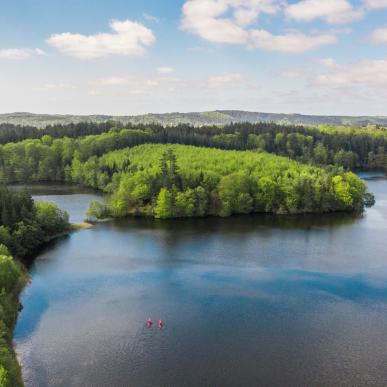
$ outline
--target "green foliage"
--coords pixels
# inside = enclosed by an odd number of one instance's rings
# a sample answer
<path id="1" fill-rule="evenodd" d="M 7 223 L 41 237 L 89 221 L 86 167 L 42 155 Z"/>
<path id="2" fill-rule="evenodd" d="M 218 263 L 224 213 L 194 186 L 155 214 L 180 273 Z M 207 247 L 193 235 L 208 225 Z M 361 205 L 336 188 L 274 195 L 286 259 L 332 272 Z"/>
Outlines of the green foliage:
<path id="1" fill-rule="evenodd" d="M 9 251 L 9 250 L 6 245 L 2 244 L 0 244 L 0 256 L 9 256 L 11 255 Z"/>
<path id="2" fill-rule="evenodd" d="M 50 128 L 43 131 L 44 135 L 31 131 L 32 135 L 38 138 L 0 145 L 0 181 L 7 182 L 60 181 L 76 182 L 97 188 L 106 187 L 116 172 L 131 169 L 130 165 L 121 166 L 113 164 L 106 165 L 103 173 L 94 173 L 97 158 L 111 151 L 146 143 L 175 143 L 205 147 L 215 147 L 220 149 L 253 150 L 263 151 L 289 157 L 299 162 L 320 165 L 336 165 L 352 170 L 356 168 L 377 168 L 387 170 L 387 130 L 375 129 L 323 126 L 318 128 L 280 125 L 271 123 L 237 123 L 222 127 L 206 126 L 195 128 L 185 124 L 171 127 L 164 127 L 159 125 L 133 126 L 127 129 L 122 129 L 122 124 L 116 127 L 111 124 L 90 124 L 84 123 L 77 126 Z M 166 159 L 167 165 L 172 161 Z M 170 187 L 175 182 L 169 182 Z"/>
<path id="3" fill-rule="evenodd" d="M 252 213 L 253 199 L 250 193 L 252 190 L 250 186 L 252 184 L 252 180 L 246 175 L 239 173 L 232 173 L 221 178 L 218 187 L 218 195 L 221 206 L 219 213 L 220 216 L 230 216 L 231 214 L 246 213 Z"/>
<path id="4" fill-rule="evenodd" d="M 55 204 L 43 202 L 35 204 L 32 199 L 31 195 L 26 191 L 14 191 L 2 186 L 0 190 L 0 255 L 10 255 L 10 253 L 18 257 L 25 257 L 47 240 L 53 236 L 69 229 L 69 221 L 67 213 L 60 210 Z"/>
<path id="5" fill-rule="evenodd" d="M 74 162 L 74 167 L 77 161 L 84 162 L 94 156 L 99 156 L 106 152 L 124 147 L 131 146 L 150 141 L 152 136 L 146 131 L 124 129 L 120 131 L 111 130 L 110 132 L 97 135 L 93 135 L 77 139 L 67 138 L 53 139 L 49 136 L 45 136 L 40 139 L 33 139 L 27 140 L 17 143 L 10 143 L 0 146 L 0 177 L 6 182 L 58 181 L 61 181 L 82 178 L 77 173 L 76 168 L 73 168 L 73 176 L 65 171 L 67 166 Z M 84 182 L 87 185 L 96 185 L 97 183 L 93 178 L 92 174 L 88 174 L 88 180 Z M 93 165 L 92 158 L 89 162 L 88 166 L 92 171 Z"/>
<path id="6" fill-rule="evenodd" d="M 132 127 L 126 130 L 109 124 L 104 127 L 91 124 L 79 125 L 76 130 L 71 126 L 62 129 L 73 137 L 56 138 L 61 134 L 59 128 L 47 130 L 39 139 L 32 139 L 0 146 L 0 177 L 6 181 L 65 181 L 103 190 L 112 196 L 108 208 L 91 208 L 91 215 L 108 212 L 115 216 L 124 216 L 128 214 L 155 215 L 155 207 L 160 217 L 167 203 L 158 196 L 162 188 L 166 188 L 171 197 L 172 209 L 167 216 L 203 216 L 207 214 L 227 216 L 234 213 L 262 212 L 290 213 L 360 209 L 364 203 L 364 188 L 353 188 L 355 181 L 341 169 L 352 170 L 356 168 L 387 168 L 387 131 L 379 129 L 351 129 L 343 127 L 327 127 L 311 128 L 260 123 L 256 124 L 238 123 L 222 127 L 206 127 L 194 128 L 188 125 L 180 125 L 168 128 L 155 125 Z M 203 155 L 210 164 L 200 163 L 192 157 L 192 166 L 185 165 L 186 157 L 164 147 L 162 151 L 146 155 L 152 163 L 137 162 L 143 155 L 139 154 L 136 145 L 144 143 L 179 143 L 200 146 L 195 152 L 204 147 L 215 147 L 220 149 L 253 150 L 257 153 L 267 152 L 289 157 L 299 162 L 314 165 L 336 165 L 321 173 L 316 168 L 303 170 L 288 160 L 272 159 L 269 170 L 273 169 L 273 174 L 259 172 L 253 158 L 252 168 L 246 165 L 241 171 L 228 160 L 220 160 L 227 165 L 233 165 L 233 169 L 220 171 L 211 166 L 211 156 Z M 0 208 L 1 222 L 8 227 L 24 219 L 25 226 L 19 225 L 19 240 L 28 225 L 35 227 L 31 218 L 27 223 L 22 212 L 30 213 L 30 204 L 15 206 L 6 197 L 3 202 L 9 201 L 10 206 L 2 205 L 0 196 Z M 132 146 L 134 157 L 111 156 L 111 151 Z M 241 183 L 241 176 L 236 177 L 237 188 L 232 187 L 227 176 L 234 173 L 245 176 L 248 181 L 248 189 Z M 109 130 L 105 133 L 76 138 L 77 130 L 81 134 Z M 6 243 L 7 234 L 0 229 L 0 243 Z M 343 180 L 332 182 L 333 175 L 341 175 Z M 212 155 L 219 156 L 214 150 L 210 150 Z M 124 150 L 116 155 L 126 154 Z M 348 183 L 351 188 L 347 194 Z"/>
<path id="7" fill-rule="evenodd" d="M 8 372 L 6 370 L 3 366 L 0 366 L 0 387 L 7 387 L 9 384 L 8 376 Z"/>
<path id="8" fill-rule="evenodd" d="M 35 204 L 36 212 L 36 220 L 45 234 L 53 234 L 62 232 L 68 228 L 69 224 L 69 217 L 67 212 L 63 211 L 55 204 L 51 202 L 40 202 Z"/>
<path id="9" fill-rule="evenodd" d="M 364 206 L 367 207 L 373 207 L 371 206 L 375 205 L 375 197 L 372 193 L 366 192 L 364 196 Z"/>
<path id="10" fill-rule="evenodd" d="M 172 193 L 167 189 L 169 188 L 161 188 L 161 189 L 157 197 L 157 200 L 156 205 L 154 209 L 154 217 L 162 219 L 169 218 L 174 216 L 174 200 Z"/>
<path id="11" fill-rule="evenodd" d="M 18 223 L 19 221 L 32 219 L 33 215 L 33 202 L 31 197 L 28 192 L 24 191 L 16 192 L 8 190 L 5 186 L 0 187 L 0 224 L 8 228 L 12 228 L 14 224 Z M 0 239 L 8 237 L 5 235 L 1 235 L 2 233 L 0 230 Z"/>
<path id="12" fill-rule="evenodd" d="M 10 245 L 11 241 L 11 236 L 10 232 L 6 226 L 2 225 L 0 227 L 0 242 L 1 244 L 6 246 Z M 3 255 L 8 255 L 6 254 L 5 254 Z"/>
<path id="13" fill-rule="evenodd" d="M 92 200 L 90 204 L 88 210 L 86 211 L 86 215 L 87 219 L 91 220 L 94 219 L 103 219 L 108 217 L 109 215 L 109 209 L 107 205 L 106 204 L 96 200 Z"/>
<path id="14" fill-rule="evenodd" d="M 316 163 L 321 165 L 325 165 L 328 163 L 328 159 L 329 155 L 327 150 L 323 144 L 321 143 L 319 143 L 314 147 L 313 152 L 314 159 Z"/>
<path id="15" fill-rule="evenodd" d="M 20 264 L 16 262 L 9 256 L 0 255 L 0 387 L 13 387 L 22 386 L 20 367 L 17 362 L 15 354 L 12 347 L 12 333 L 16 320 L 19 303 L 18 300 L 18 295 L 26 280 L 26 275 Z"/>
<path id="16" fill-rule="evenodd" d="M 3 255 L 0 255 L 0 290 L 9 294 L 14 288 L 18 282 L 18 280 L 21 276 L 21 270 L 19 266 L 15 263 L 12 257 Z"/>
<path id="17" fill-rule="evenodd" d="M 222 150 L 179 145 L 153 145 L 150 144 L 108 153 L 95 160 L 93 172 L 97 178 L 111 165 L 115 165 L 116 171 L 109 182 L 101 188 L 107 191 L 110 195 L 109 207 L 113 216 L 125 216 L 129 214 L 153 216 L 157 218 L 186 217 L 211 215 L 224 216 L 255 212 L 288 213 L 299 213 L 361 210 L 364 204 L 366 185 L 354 174 L 339 168 L 324 169 L 300 164 L 285 158 L 257 152 L 226 151 Z M 82 175 L 87 172 L 82 170 L 87 167 L 87 163 L 76 164 Z"/>

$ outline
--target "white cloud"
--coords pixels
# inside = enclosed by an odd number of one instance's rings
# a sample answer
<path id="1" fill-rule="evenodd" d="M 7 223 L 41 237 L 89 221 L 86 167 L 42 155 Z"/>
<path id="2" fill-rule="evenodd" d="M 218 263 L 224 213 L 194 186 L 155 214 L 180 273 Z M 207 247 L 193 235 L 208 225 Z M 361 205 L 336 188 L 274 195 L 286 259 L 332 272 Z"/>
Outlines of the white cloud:
<path id="1" fill-rule="evenodd" d="M 248 40 L 248 31 L 246 27 L 257 19 L 260 13 L 275 14 L 279 9 L 279 0 L 188 0 L 183 7 L 183 13 L 182 28 L 187 31 L 194 33 L 206 40 L 216 43 L 246 44 Z"/>
<path id="2" fill-rule="evenodd" d="M 370 9 L 374 9 L 387 8 L 387 0 L 365 0 L 365 6 Z"/>
<path id="3" fill-rule="evenodd" d="M 302 0 L 297 3 L 291 4 L 286 7 L 285 13 L 288 18 L 300 21 L 311 21 L 317 19 L 321 19 L 332 24 L 337 24 L 350 22 L 358 19 L 362 17 L 363 13 L 362 9 L 355 9 L 348 0 Z"/>
<path id="4" fill-rule="evenodd" d="M 225 1 L 205 0 L 189 0 L 183 6 L 183 14 L 182 27 L 183 29 L 194 33 L 206 40 L 216 43 L 235 43 L 244 44 L 247 39 L 247 34 L 245 30 L 234 21 L 226 18 L 219 18 L 228 11 L 229 6 Z"/>
<path id="5" fill-rule="evenodd" d="M 145 86 L 151 87 L 155 87 L 160 85 L 158 84 L 160 84 L 158 80 L 150 79 L 148 80 L 146 80 L 145 84 L 147 85 Z"/>
<path id="6" fill-rule="evenodd" d="M 133 79 L 133 77 L 127 76 L 126 77 L 122 76 L 110 76 L 112 77 L 102 78 L 92 82 L 94 85 L 101 86 L 121 86 L 128 85 Z"/>
<path id="7" fill-rule="evenodd" d="M 270 51 L 276 51 L 286 53 L 300 53 L 311 50 L 323 45 L 332 44 L 336 42 L 336 37 L 330 34 L 309 36 L 299 32 L 292 32 L 282 35 L 274 35 L 264 30 L 251 30 L 251 41 L 250 46 L 257 47 Z"/>
<path id="8" fill-rule="evenodd" d="M 88 91 L 88 95 L 91 96 L 101 96 L 102 94 L 103 93 L 99 90 L 92 89 Z"/>
<path id="9" fill-rule="evenodd" d="M 371 35 L 371 41 L 374 43 L 378 44 L 387 43 L 387 27 L 383 27 L 385 28 L 380 28 L 373 31 Z"/>
<path id="10" fill-rule="evenodd" d="M 239 84 L 244 80 L 244 76 L 242 74 L 238 73 L 233 73 L 225 72 L 222 74 L 210 77 L 207 81 L 207 85 L 214 88 L 217 87 L 222 87 L 226 85 L 235 85 Z"/>
<path id="11" fill-rule="evenodd" d="M 156 17 L 150 14 L 144 12 L 143 15 L 144 19 L 148 21 L 149 22 L 155 23 L 159 23 L 159 19 Z"/>
<path id="12" fill-rule="evenodd" d="M 320 74 L 315 77 L 313 81 L 318 85 L 331 86 L 355 86 L 357 85 L 371 87 L 385 87 L 387 84 L 387 59 L 382 60 L 366 60 L 344 65 L 334 64 L 327 73 Z"/>
<path id="13" fill-rule="evenodd" d="M 282 70 L 279 74 L 281 77 L 289 79 L 297 79 L 305 77 L 308 73 L 308 71 L 304 68 L 289 68 Z"/>
<path id="14" fill-rule="evenodd" d="M 47 55 L 45 51 L 39 48 L 35 48 L 35 53 L 40 56 L 44 56 Z"/>
<path id="15" fill-rule="evenodd" d="M 255 22 L 260 14 L 276 14 L 282 9 L 284 4 L 282 0 L 188 0 L 183 7 L 183 17 L 181 26 L 184 30 L 189 31 L 208 41 L 215 43 L 235 44 L 239 44 L 249 48 L 259 48 L 271 51 L 277 51 L 287 53 L 298 53 L 307 51 L 322 45 L 335 43 L 337 38 L 332 34 L 326 34 L 309 36 L 299 32 L 291 32 L 280 35 L 274 35 L 267 31 L 262 29 L 256 29 L 251 26 L 251 23 Z"/>
<path id="16" fill-rule="evenodd" d="M 42 86 L 41 90 L 69 90 L 76 89 L 76 86 L 71 84 L 65 83 L 48 83 Z"/>
<path id="17" fill-rule="evenodd" d="M 318 61 L 321 65 L 332 68 L 334 68 L 338 66 L 336 62 L 333 58 L 323 58 Z"/>
<path id="18" fill-rule="evenodd" d="M 111 33 L 98 33 L 94 35 L 86 35 L 69 33 L 69 32 L 51 35 L 47 43 L 56 48 L 64 54 L 81 59 L 91 59 L 113 55 L 126 55 L 128 56 L 144 54 L 146 48 L 154 43 L 155 39 L 153 32 L 142 24 L 128 20 L 120 21 L 114 20 L 110 23 Z"/>
<path id="19" fill-rule="evenodd" d="M 179 93 L 181 92 L 188 93 L 193 90 L 200 91 L 213 92 L 226 91 L 232 89 L 252 88 L 252 82 L 247 82 L 246 78 L 243 74 L 236 72 L 225 72 L 205 78 L 181 80 L 183 79 L 167 76 L 159 76 L 151 78 L 147 78 L 131 76 L 126 77 L 118 76 L 113 76 L 106 78 L 99 79 L 89 82 L 90 87 L 89 92 L 93 95 L 120 95 L 134 94 L 154 95 L 151 93 L 158 92 Z"/>
<path id="20" fill-rule="evenodd" d="M 41 56 L 45 56 L 47 54 L 42 49 L 38 48 L 33 49 L 27 48 L 9 48 L 5 49 L 0 49 L 0 59 L 17 60 L 24 60 L 29 58 L 35 55 Z"/>
<path id="21" fill-rule="evenodd" d="M 160 67 L 156 69 L 159 74 L 167 75 L 165 74 L 170 74 L 175 72 L 175 69 L 171 67 Z"/>
<path id="22" fill-rule="evenodd" d="M 32 55 L 33 51 L 31 49 L 19 48 L 9 48 L 7 49 L 0 49 L 0 58 L 2 59 L 15 60 L 23 60 L 28 58 Z"/>

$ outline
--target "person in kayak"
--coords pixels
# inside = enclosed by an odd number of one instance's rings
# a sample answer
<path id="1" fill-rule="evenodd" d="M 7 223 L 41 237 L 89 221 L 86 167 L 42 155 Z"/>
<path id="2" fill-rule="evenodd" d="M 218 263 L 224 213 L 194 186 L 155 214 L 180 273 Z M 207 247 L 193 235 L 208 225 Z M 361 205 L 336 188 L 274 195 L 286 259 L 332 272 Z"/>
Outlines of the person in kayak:
<path id="1" fill-rule="evenodd" d="M 153 323 L 151 319 L 152 318 L 148 318 L 147 322 L 147 326 L 150 328 L 151 327 Z"/>
<path id="2" fill-rule="evenodd" d="M 158 328 L 161 329 L 163 328 L 164 324 L 164 323 L 160 318 L 158 321 Z"/>

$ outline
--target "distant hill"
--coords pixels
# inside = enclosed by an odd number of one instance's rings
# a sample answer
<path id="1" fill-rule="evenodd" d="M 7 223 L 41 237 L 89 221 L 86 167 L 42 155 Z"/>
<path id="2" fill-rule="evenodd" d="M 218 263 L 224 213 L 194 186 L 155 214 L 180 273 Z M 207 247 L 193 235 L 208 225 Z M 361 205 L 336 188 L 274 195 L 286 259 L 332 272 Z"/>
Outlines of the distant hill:
<path id="1" fill-rule="evenodd" d="M 124 123 L 144 124 L 151 123 L 158 123 L 166 126 L 176 125 L 180 123 L 187 123 L 195 126 L 210 125 L 225 125 L 234 122 L 274 122 L 280 124 L 313 125 L 333 125 L 356 126 L 379 125 L 387 128 L 387 116 L 325 116 L 294 114 L 266 113 L 231 110 L 216 110 L 218 111 L 183 113 L 176 113 L 150 114 L 131 116 L 87 115 L 69 115 L 21 113 L 0 114 L 0 123 L 10 123 L 18 125 L 30 125 L 42 128 L 48 125 L 84 122 L 104 122 L 110 120 L 120 121 Z"/>

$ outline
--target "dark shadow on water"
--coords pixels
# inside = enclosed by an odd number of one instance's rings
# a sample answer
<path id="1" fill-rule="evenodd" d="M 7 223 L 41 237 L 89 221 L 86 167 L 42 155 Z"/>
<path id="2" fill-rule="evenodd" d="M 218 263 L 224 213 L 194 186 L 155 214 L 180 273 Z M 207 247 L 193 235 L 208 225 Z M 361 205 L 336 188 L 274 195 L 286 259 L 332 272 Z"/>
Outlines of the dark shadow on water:
<path id="1" fill-rule="evenodd" d="M 273 215 L 265 214 L 243 215 L 237 215 L 226 218 L 214 217 L 177 219 L 170 219 L 162 220 L 142 217 L 120 219 L 109 222 L 110 226 L 114 227 L 118 229 L 127 230 L 131 228 L 147 230 L 159 230 L 172 231 L 177 234 L 187 232 L 204 233 L 218 232 L 249 233 L 261 230 L 265 228 L 278 229 L 294 229 L 307 230 L 313 228 L 331 228 L 349 225 L 364 219 L 364 214 L 360 213 L 343 213 L 315 214 L 293 215 Z"/>
<path id="2" fill-rule="evenodd" d="M 90 188 L 84 187 L 77 185 L 72 185 L 64 183 L 50 182 L 40 183 L 16 184 L 13 184 L 9 186 L 12 189 L 19 190 L 23 190 L 27 189 L 33 196 L 38 195 L 45 195 L 43 196 L 52 195 L 62 195 L 85 194 L 94 194 L 100 192 Z"/>
<path id="3" fill-rule="evenodd" d="M 69 239 L 70 235 L 71 234 L 66 234 L 68 235 L 62 235 L 50 241 L 45 243 L 41 246 L 36 249 L 30 254 L 28 256 L 21 259 L 22 263 L 27 267 L 28 271 L 32 270 L 34 266 L 36 258 L 42 255 L 47 252 L 54 250 L 58 245 Z"/>

